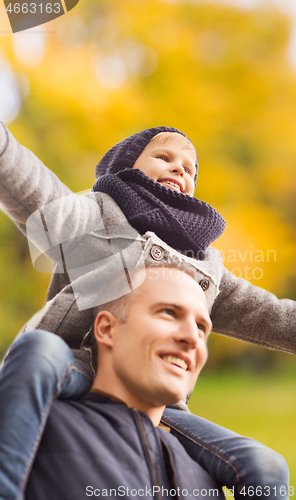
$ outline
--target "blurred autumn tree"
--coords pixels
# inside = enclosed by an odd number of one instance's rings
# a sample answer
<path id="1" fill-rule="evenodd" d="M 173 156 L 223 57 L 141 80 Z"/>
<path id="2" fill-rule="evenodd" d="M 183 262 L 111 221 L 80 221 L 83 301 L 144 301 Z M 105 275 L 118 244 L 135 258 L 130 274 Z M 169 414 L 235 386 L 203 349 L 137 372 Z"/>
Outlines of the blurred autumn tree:
<path id="1" fill-rule="evenodd" d="M 93 184 L 95 164 L 109 147 L 134 132 L 154 125 L 169 125 L 183 130 L 195 144 L 199 155 L 200 173 L 195 195 L 216 207 L 227 220 L 227 231 L 214 245 L 222 251 L 226 266 L 236 274 L 279 295 L 296 299 L 294 205 L 296 186 L 296 75 L 286 55 L 291 27 L 289 19 L 268 8 L 244 12 L 234 8 L 217 6 L 196 1 L 171 2 L 158 0 L 83 0 L 68 14 L 44 26 L 45 34 L 21 33 L 1 38 L 2 56 L 13 68 L 23 100 L 21 112 L 9 127 L 17 139 L 29 148 L 75 192 L 87 189 Z M 0 254 L 1 268 L 0 313 L 1 328 L 0 349 L 2 354 L 22 325 L 44 302 L 49 276 L 33 270 L 25 239 L 4 215 L 0 213 Z M 250 348 L 244 344 L 212 336 L 212 363 L 219 367 L 248 353 Z M 267 360 L 271 364 L 270 352 L 250 350 L 252 359 Z"/>

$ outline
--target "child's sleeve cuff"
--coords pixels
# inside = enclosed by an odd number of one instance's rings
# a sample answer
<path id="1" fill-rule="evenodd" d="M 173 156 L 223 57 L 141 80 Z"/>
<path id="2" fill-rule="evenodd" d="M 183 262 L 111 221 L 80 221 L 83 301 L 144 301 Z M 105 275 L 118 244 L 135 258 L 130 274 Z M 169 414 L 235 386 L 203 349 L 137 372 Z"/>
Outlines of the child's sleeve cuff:
<path id="1" fill-rule="evenodd" d="M 7 130 L 5 126 L 1 121 L 0 124 L 0 156 L 4 153 L 7 147 L 8 143 L 8 135 Z"/>

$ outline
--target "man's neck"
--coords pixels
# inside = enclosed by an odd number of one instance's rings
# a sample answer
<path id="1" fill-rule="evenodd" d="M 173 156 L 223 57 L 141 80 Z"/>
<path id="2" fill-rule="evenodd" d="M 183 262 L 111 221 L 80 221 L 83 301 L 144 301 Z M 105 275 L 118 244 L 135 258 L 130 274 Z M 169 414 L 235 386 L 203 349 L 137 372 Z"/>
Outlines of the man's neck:
<path id="1" fill-rule="evenodd" d="M 143 402 L 139 401 L 129 394 L 116 394 L 111 390 L 103 387 L 95 380 L 91 389 L 91 392 L 96 392 L 110 398 L 111 399 L 120 404 L 124 404 L 129 407 L 147 414 L 147 415 L 151 420 L 154 426 L 156 427 L 159 425 L 165 406 L 157 407 L 151 407 Z"/>

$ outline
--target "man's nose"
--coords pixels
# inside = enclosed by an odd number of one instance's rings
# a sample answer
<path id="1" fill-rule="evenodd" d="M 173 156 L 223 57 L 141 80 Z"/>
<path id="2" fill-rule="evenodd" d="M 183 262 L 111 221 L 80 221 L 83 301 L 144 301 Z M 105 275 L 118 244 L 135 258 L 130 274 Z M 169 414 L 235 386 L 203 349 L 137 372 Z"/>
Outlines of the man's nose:
<path id="1" fill-rule="evenodd" d="M 175 341 L 183 344 L 187 346 L 189 347 L 187 348 L 193 349 L 197 347 L 199 341 L 199 337 L 198 328 L 194 320 L 190 321 L 190 320 L 185 321 L 180 324 L 178 330 L 175 335 Z"/>

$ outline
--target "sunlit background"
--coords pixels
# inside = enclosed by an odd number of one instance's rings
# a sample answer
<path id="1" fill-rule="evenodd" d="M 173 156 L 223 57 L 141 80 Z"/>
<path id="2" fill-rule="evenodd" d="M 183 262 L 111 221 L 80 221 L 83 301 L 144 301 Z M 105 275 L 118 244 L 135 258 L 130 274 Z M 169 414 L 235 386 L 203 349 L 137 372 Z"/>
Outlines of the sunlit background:
<path id="1" fill-rule="evenodd" d="M 295 240 L 296 150 L 296 2 L 285 0 L 222 0 L 218 1 L 184 0 L 83 0 L 68 14 L 37 28 L 12 35 L 4 4 L 0 1 L 0 117 L 20 142 L 28 147 L 75 192 L 87 189 L 93 184 L 95 164 L 109 147 L 132 133 L 151 126 L 166 125 L 180 128 L 190 137 L 197 148 L 200 170 L 195 196 L 212 204 L 223 214 L 227 222 L 226 233 L 213 245 L 222 252 L 225 264 L 232 272 L 282 297 L 296 298 Z M 296 366 L 294 356 L 253 347 L 238 341 L 212 335 L 209 342 L 210 358 L 192 399 L 192 409 L 197 413 L 243 434 L 256 438 L 284 455 L 291 467 L 291 484 L 296 486 L 296 458 L 294 454 L 296 406 L 294 395 Z M 32 267 L 26 240 L 4 214 L 0 214 L 0 331 L 0 350 L 3 355 L 22 325 L 43 305 L 50 275 L 36 272 Z"/>

